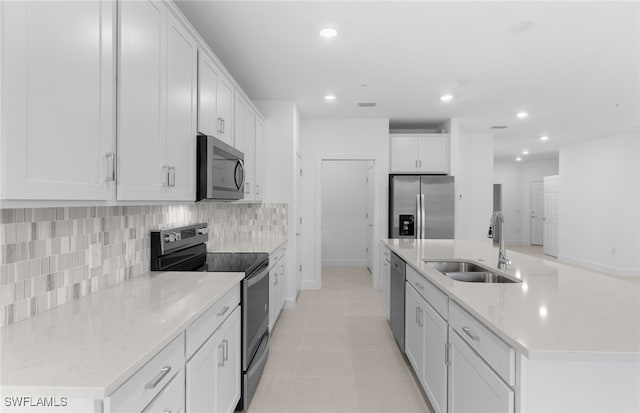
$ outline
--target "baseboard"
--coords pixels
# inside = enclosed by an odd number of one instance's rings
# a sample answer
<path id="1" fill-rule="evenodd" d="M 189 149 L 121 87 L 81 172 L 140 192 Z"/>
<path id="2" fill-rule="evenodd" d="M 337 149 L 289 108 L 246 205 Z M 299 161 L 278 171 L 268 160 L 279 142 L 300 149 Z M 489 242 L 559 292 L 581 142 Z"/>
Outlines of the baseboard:
<path id="1" fill-rule="evenodd" d="M 622 268 L 605 265 L 564 255 L 559 255 L 558 260 L 565 263 L 581 267 L 589 270 L 589 269 L 617 276 L 626 277 L 640 277 L 640 269 L 626 268 Z"/>
<path id="2" fill-rule="evenodd" d="M 295 309 L 296 307 L 296 303 L 297 299 L 287 298 L 286 300 L 285 298 L 284 307 L 286 309 Z"/>

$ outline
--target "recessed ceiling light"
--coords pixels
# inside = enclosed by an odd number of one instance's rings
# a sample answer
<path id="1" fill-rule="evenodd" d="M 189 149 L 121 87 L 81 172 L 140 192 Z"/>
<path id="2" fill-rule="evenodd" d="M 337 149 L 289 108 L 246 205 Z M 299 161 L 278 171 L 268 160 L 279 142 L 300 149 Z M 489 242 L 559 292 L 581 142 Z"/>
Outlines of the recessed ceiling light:
<path id="1" fill-rule="evenodd" d="M 549 140 L 549 137 L 545 135 L 546 136 L 541 136 L 540 139 L 541 141 L 545 141 Z"/>
<path id="2" fill-rule="evenodd" d="M 517 118 L 522 119 L 523 119 L 527 118 L 529 114 L 526 112 L 520 112 L 516 114 Z"/>
<path id="3" fill-rule="evenodd" d="M 533 28 L 534 24 L 533 22 L 529 21 L 523 21 L 516 24 L 511 27 L 511 32 L 514 33 L 521 33 L 529 30 Z"/>
<path id="4" fill-rule="evenodd" d="M 325 95 L 324 99 L 327 101 L 332 101 L 336 100 L 336 96 L 332 94 L 329 94 Z"/>
<path id="5" fill-rule="evenodd" d="M 524 155 L 528 155 L 529 153 L 530 152 L 526 149 L 522 151 L 523 156 Z"/>
<path id="6" fill-rule="evenodd" d="M 451 94 L 443 94 L 440 98 L 440 100 L 444 102 L 448 102 L 452 100 L 453 99 L 453 95 Z"/>
<path id="7" fill-rule="evenodd" d="M 335 38 L 336 37 L 338 33 L 336 29 L 332 28 L 323 28 L 319 33 L 320 36 L 327 39 Z"/>
<path id="8" fill-rule="evenodd" d="M 519 162 L 523 159 L 522 158 L 518 156 L 515 160 L 518 162 Z"/>

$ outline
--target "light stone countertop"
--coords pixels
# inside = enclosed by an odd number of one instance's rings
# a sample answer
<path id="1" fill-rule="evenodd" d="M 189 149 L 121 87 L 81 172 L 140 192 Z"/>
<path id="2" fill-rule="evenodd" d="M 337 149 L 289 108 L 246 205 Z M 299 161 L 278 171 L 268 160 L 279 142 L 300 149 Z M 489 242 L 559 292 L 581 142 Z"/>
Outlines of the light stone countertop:
<path id="1" fill-rule="evenodd" d="M 284 237 L 267 237 L 263 238 L 242 238 L 234 240 L 225 240 L 223 245 L 215 245 L 208 250 L 211 252 L 245 252 L 266 253 L 271 254 L 288 241 L 288 238 Z"/>
<path id="2" fill-rule="evenodd" d="M 10 394 L 43 394 L 81 399 L 105 399 L 164 347 L 185 330 L 188 325 L 202 314 L 243 279 L 244 273 L 170 272 L 150 272 L 68 303 L 46 312 L 0 329 L 1 361 L 0 384 L 3 396 Z"/>
<path id="3" fill-rule="evenodd" d="M 474 260 L 493 268 L 497 267 L 497 249 L 490 242 L 457 240 L 412 240 L 388 239 L 382 241 L 410 265 L 517 350 L 530 359 L 626 360 L 640 362 L 640 279 L 615 277 L 507 250 L 507 256 L 512 261 L 505 273 L 522 280 L 522 283 L 489 284 L 460 282 L 447 278 L 422 260 L 449 258 Z"/>

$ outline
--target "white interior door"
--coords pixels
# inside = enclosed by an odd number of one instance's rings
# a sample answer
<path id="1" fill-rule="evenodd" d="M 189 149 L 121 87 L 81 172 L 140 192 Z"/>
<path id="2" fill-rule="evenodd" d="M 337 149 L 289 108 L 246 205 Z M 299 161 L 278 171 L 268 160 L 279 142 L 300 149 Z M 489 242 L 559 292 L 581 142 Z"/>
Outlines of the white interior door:
<path id="1" fill-rule="evenodd" d="M 544 181 L 532 181 L 530 188 L 530 244 L 535 245 L 543 245 L 543 219 L 544 203 Z"/>
<path id="2" fill-rule="evenodd" d="M 558 231 L 559 219 L 559 176 L 557 175 L 544 177 L 544 213 L 543 220 L 544 224 L 543 239 L 543 253 L 556 257 L 558 256 L 558 239 L 559 235 Z"/>
<path id="3" fill-rule="evenodd" d="M 374 207 L 374 165 L 373 161 L 369 161 L 368 166 L 366 182 L 366 194 L 367 192 L 366 200 L 366 238 L 365 242 L 366 248 L 366 264 L 370 273 L 373 273 L 373 257 L 374 237 L 373 233 Z"/>

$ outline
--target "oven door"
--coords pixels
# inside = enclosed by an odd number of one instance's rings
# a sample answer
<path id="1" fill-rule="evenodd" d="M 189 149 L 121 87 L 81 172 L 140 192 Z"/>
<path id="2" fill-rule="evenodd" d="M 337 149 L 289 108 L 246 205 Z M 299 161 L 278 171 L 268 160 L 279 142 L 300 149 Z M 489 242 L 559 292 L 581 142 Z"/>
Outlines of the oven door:
<path id="1" fill-rule="evenodd" d="M 269 284 L 268 259 L 265 262 L 243 280 L 243 295 L 242 299 L 243 313 L 243 371 L 247 371 L 253 360 L 259 347 L 261 339 L 268 330 L 269 302 Z"/>
<path id="2" fill-rule="evenodd" d="M 197 165 L 198 171 L 197 200 L 238 200 L 244 198 L 245 171 L 244 166 L 244 154 L 231 146 L 212 136 L 198 136 L 198 157 Z"/>

